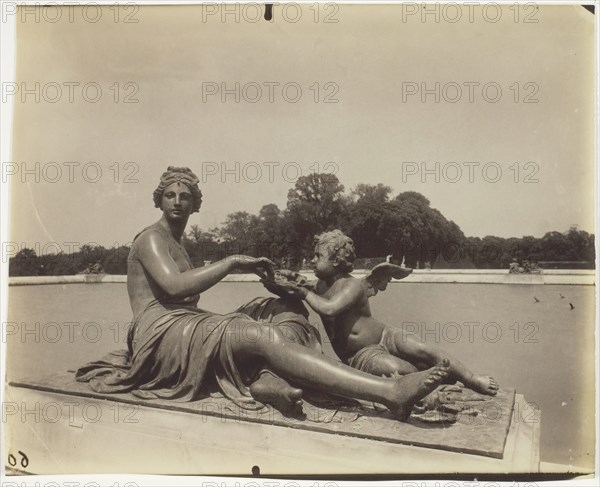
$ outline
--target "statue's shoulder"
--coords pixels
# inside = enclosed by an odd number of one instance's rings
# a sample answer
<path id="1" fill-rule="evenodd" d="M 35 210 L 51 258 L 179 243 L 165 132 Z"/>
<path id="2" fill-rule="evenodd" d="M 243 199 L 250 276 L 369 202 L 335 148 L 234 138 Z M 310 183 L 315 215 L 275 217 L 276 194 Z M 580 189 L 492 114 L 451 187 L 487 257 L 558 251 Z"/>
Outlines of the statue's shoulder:
<path id="1" fill-rule="evenodd" d="M 132 247 L 133 255 L 139 255 L 139 252 L 143 249 L 147 249 L 161 241 L 168 242 L 168 237 L 161 226 L 157 224 L 153 224 L 140 231 L 133 239 Z"/>
<path id="2" fill-rule="evenodd" d="M 323 284 L 323 288 L 330 296 L 335 294 L 342 293 L 347 294 L 349 293 L 356 298 L 365 293 L 361 281 L 349 275 L 344 275 L 330 286 L 328 287 L 326 283 Z"/>
<path id="3" fill-rule="evenodd" d="M 352 289 L 357 289 L 362 288 L 361 280 L 354 277 L 349 274 L 345 274 L 335 283 L 342 287 Z"/>
<path id="4" fill-rule="evenodd" d="M 165 231 L 162 226 L 157 223 L 151 225 L 144 228 L 144 229 L 137 233 L 133 240 L 135 242 L 140 243 L 155 236 L 160 235 L 166 238 Z"/>
<path id="5" fill-rule="evenodd" d="M 144 228 L 144 229 L 137 233 L 133 240 L 128 257 L 128 262 L 132 263 L 135 261 L 143 262 L 143 256 L 148 254 L 151 249 L 157 247 L 163 247 L 163 242 L 168 245 L 168 239 L 159 225 L 155 224 Z"/>

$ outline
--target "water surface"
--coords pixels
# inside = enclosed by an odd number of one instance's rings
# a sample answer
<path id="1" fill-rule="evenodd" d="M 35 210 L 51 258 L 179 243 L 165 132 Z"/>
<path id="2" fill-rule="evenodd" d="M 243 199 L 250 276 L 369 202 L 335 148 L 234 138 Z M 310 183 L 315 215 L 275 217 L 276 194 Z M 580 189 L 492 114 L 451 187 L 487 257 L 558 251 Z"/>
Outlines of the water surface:
<path id="1" fill-rule="evenodd" d="M 475 371 L 495 376 L 502 385 L 513 387 L 542 410 L 541 460 L 592 468 L 594 455 L 594 383 L 594 286 L 498 285 L 476 284 L 422 284 L 398 283 L 371 299 L 373 314 L 385 322 L 402 324 L 416 332 L 426 342 L 439 344 Z M 124 348 L 127 327 L 131 314 L 125 284 L 69 284 L 62 285 L 18 286 L 9 288 L 9 322 L 7 326 L 7 372 L 9 380 L 38 377 L 75 368 L 88 361 L 94 360 L 115 349 Z M 254 297 L 268 295 L 259 283 L 221 283 L 203 294 L 199 307 L 221 313 L 231 311 Z"/>

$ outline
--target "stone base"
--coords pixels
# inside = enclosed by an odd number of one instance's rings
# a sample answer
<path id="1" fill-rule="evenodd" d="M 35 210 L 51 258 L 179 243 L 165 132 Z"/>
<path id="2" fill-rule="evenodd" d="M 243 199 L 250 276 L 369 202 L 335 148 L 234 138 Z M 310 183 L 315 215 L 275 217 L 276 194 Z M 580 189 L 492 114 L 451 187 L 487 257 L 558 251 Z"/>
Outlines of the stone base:
<path id="1" fill-rule="evenodd" d="M 288 419 L 271 410 L 263 413 L 241 410 L 222 397 L 189 403 L 139 400 L 129 394 L 103 395 L 91 392 L 87 385 L 74 382 L 71 374 L 49 380 L 24 382 L 7 386 L 5 408 L 7 449 L 17 464 L 6 466 L 30 473 L 43 474 L 79 473 L 128 473 L 218 475 L 251 475 L 253 466 L 258 466 L 262 475 L 328 475 L 482 473 L 539 473 L 540 411 L 530 407 L 522 397 L 511 390 L 501 391 L 498 398 L 480 403 L 486 412 L 475 417 L 462 416 L 457 423 L 448 425 L 420 423 L 411 419 L 406 423 L 399 423 L 383 413 L 357 414 L 350 410 L 338 411 L 306 406 L 307 420 Z M 25 467 L 20 464 L 23 459 L 19 451 L 26 455 Z"/>

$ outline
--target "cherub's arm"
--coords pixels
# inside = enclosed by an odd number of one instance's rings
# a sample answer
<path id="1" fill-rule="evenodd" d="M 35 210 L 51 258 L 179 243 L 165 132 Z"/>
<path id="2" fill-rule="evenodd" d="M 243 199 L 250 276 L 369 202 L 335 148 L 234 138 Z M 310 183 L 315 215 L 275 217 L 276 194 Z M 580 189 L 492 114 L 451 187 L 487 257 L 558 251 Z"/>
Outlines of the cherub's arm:
<path id="1" fill-rule="evenodd" d="M 364 290 L 359 280 L 352 279 L 346 281 L 343 287 L 333 296 L 326 298 L 318 295 L 314 292 L 304 288 L 299 288 L 299 293 L 312 309 L 321 315 L 332 317 L 344 312 L 361 302 L 364 296 Z"/>

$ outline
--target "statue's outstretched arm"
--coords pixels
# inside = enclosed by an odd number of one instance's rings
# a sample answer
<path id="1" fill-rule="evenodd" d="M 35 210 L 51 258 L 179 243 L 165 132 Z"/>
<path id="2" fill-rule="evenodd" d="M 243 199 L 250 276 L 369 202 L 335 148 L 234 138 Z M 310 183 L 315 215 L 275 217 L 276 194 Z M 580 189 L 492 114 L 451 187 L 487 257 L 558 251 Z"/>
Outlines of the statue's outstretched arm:
<path id="1" fill-rule="evenodd" d="M 241 255 L 230 256 L 222 260 L 206 266 L 181 272 L 169 252 L 169 245 L 165 238 L 159 232 L 149 231 L 140 236 L 135 243 L 142 265 L 164 292 L 173 297 L 184 297 L 201 293 L 210 288 L 223 279 L 228 274 L 235 269 L 253 271 L 258 268 L 268 267 L 272 264 L 267 258 L 257 258 Z"/>

